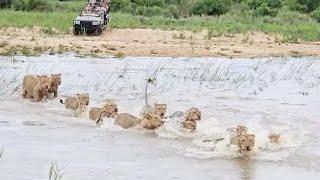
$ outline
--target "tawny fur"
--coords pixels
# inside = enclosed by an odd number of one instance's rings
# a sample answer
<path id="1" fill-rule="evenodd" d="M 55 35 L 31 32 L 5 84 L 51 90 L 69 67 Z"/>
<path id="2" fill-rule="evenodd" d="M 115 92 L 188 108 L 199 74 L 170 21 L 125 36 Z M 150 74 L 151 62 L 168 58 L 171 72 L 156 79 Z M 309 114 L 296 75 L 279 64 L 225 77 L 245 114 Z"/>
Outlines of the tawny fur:
<path id="1" fill-rule="evenodd" d="M 50 93 L 54 93 L 54 97 L 55 99 L 58 95 L 58 86 L 61 85 L 61 75 L 60 73 L 58 74 L 51 74 L 50 81 L 50 87 L 48 91 Z"/>
<path id="2" fill-rule="evenodd" d="M 22 87 L 22 94 L 23 98 L 30 98 L 34 100 L 32 101 L 38 102 L 42 100 L 43 100 L 44 97 L 47 96 L 48 90 L 50 83 L 50 79 L 46 76 L 36 76 L 28 75 L 24 77 Z"/>
<path id="3" fill-rule="evenodd" d="M 141 122 L 141 126 L 144 128 L 149 129 L 156 129 L 163 125 L 163 123 L 164 123 L 162 119 L 159 115 L 152 113 L 148 113 L 150 114 L 146 114 L 143 118 Z"/>
<path id="4" fill-rule="evenodd" d="M 113 118 L 117 115 L 118 111 L 118 107 L 117 106 L 114 102 L 110 101 L 107 101 L 103 107 L 104 108 L 98 108 L 94 107 L 90 109 L 89 114 L 89 118 L 92 120 L 98 120 L 101 112 L 104 112 L 103 117 Z"/>
<path id="5" fill-rule="evenodd" d="M 236 145 L 238 144 L 238 141 L 241 135 L 243 135 L 247 134 L 248 129 L 247 127 L 242 125 L 238 125 L 235 130 L 235 134 L 232 135 L 230 139 L 230 143 Z"/>
<path id="6" fill-rule="evenodd" d="M 278 144 L 280 141 L 280 135 L 275 133 L 271 133 L 268 137 L 270 141 L 270 143 L 274 143 Z"/>
<path id="7" fill-rule="evenodd" d="M 239 152 L 242 154 L 246 154 L 252 152 L 253 148 L 255 144 L 255 135 L 251 134 L 243 134 L 245 135 L 240 135 L 238 141 L 237 145 L 238 143 Z"/>
<path id="8" fill-rule="evenodd" d="M 196 121 L 200 121 L 201 119 L 201 111 L 197 108 L 193 107 L 189 109 L 188 109 L 185 114 L 185 118 L 183 122 L 182 121 L 182 126 L 187 129 L 189 129 L 193 131 L 196 130 L 196 125 L 197 127 Z"/>
<path id="9" fill-rule="evenodd" d="M 141 120 L 141 119 L 134 116 L 128 113 L 121 113 L 117 115 L 115 119 L 114 124 L 120 126 L 125 129 L 127 129 L 139 124 L 140 124 Z"/>
<path id="10" fill-rule="evenodd" d="M 87 93 L 81 93 L 83 94 L 78 94 L 74 97 L 68 97 L 64 100 L 66 101 L 64 103 L 63 100 L 61 100 L 59 101 L 63 104 L 65 104 L 66 109 L 70 109 L 74 111 L 76 116 L 78 116 L 89 104 L 89 94 Z"/>

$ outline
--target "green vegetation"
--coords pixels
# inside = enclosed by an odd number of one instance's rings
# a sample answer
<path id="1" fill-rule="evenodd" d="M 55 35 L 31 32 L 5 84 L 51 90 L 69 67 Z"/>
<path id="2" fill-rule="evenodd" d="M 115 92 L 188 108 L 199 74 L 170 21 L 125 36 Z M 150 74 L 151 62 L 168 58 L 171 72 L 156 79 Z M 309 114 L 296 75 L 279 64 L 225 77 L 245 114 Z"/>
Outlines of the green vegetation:
<path id="1" fill-rule="evenodd" d="M 320 0 L 112 0 L 111 11 L 111 18 L 110 28 L 154 28 L 184 30 L 198 31 L 203 29 L 208 30 L 208 39 L 214 36 L 219 36 L 225 34 L 243 33 L 245 34 L 251 31 L 260 31 L 277 35 L 282 42 L 298 42 L 299 39 L 309 41 L 320 40 Z M 55 34 L 57 30 L 67 33 L 71 32 L 73 18 L 78 14 L 86 0 L 66 0 L 62 1 L 54 0 L 1 0 L 0 7 L 7 9 L 5 10 L 0 10 L 0 27 L 31 27 L 36 26 L 43 27 L 43 32 L 47 34 Z"/>

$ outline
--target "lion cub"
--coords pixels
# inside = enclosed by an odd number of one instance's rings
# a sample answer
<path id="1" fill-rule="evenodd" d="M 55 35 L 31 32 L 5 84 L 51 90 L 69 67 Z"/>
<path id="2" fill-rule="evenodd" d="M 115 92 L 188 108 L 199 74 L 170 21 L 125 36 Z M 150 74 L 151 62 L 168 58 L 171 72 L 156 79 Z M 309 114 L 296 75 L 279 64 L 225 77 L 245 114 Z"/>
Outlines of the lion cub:
<path id="1" fill-rule="evenodd" d="M 280 135 L 275 133 L 271 133 L 268 137 L 270 141 L 270 143 L 274 143 L 279 144 L 280 140 Z"/>
<path id="2" fill-rule="evenodd" d="M 118 108 L 116 104 L 114 102 L 110 101 L 109 101 L 101 108 L 92 107 L 89 112 L 89 118 L 92 120 L 98 120 L 101 113 L 104 112 L 102 118 L 105 117 L 111 118 L 109 117 L 115 118 L 118 112 Z"/>
<path id="3" fill-rule="evenodd" d="M 148 113 L 147 115 L 146 113 L 142 120 L 140 125 L 144 128 L 147 129 L 153 129 L 151 130 L 159 128 L 164 123 L 161 117 L 161 116 L 158 115 L 154 113 Z"/>
<path id="4" fill-rule="evenodd" d="M 193 107 L 189 109 L 188 109 L 185 114 L 185 118 L 183 122 L 182 121 L 182 126 L 187 129 L 189 129 L 193 131 L 196 129 L 196 121 L 200 121 L 201 119 L 201 111 L 197 108 Z"/>
<path id="5" fill-rule="evenodd" d="M 62 99 L 60 99 L 60 103 L 63 104 L 65 104 L 66 109 L 70 109 L 74 111 L 75 112 L 75 116 L 79 116 L 80 113 L 84 111 L 84 110 L 89 104 L 89 94 L 87 93 L 84 93 L 80 94 L 76 94 L 76 96 L 74 97 L 67 97 L 64 103 Z"/>
<path id="6" fill-rule="evenodd" d="M 50 81 L 50 87 L 48 91 L 49 93 L 53 93 L 54 94 L 54 98 L 56 98 L 58 94 L 58 86 L 61 85 L 61 73 L 57 74 L 51 74 Z"/>
<path id="7" fill-rule="evenodd" d="M 46 76 L 40 76 L 26 75 L 23 80 L 22 88 L 23 90 L 22 94 L 23 98 L 30 98 L 34 100 L 32 101 L 38 102 L 42 101 L 44 97 L 45 97 L 48 95 L 48 91 L 50 83 L 50 79 Z"/>

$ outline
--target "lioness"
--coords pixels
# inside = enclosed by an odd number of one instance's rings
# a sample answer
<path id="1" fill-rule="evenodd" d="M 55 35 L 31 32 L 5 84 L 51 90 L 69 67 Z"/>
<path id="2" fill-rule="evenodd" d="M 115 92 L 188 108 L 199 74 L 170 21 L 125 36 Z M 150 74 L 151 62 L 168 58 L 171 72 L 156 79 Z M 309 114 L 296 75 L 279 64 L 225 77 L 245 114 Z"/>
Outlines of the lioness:
<path id="1" fill-rule="evenodd" d="M 165 116 L 167 109 L 167 104 L 160 104 L 154 103 L 154 108 L 153 106 L 154 110 L 154 113 L 161 117 L 162 119 L 166 118 Z"/>
<path id="2" fill-rule="evenodd" d="M 147 114 L 153 113 L 158 115 L 159 116 L 163 119 L 167 118 L 165 116 L 167 109 L 167 104 L 160 104 L 154 103 L 154 105 L 152 106 L 148 105 L 150 106 L 144 106 L 140 115 L 143 117 Z"/>
<path id="3" fill-rule="evenodd" d="M 54 93 L 54 98 L 56 98 L 58 94 L 58 87 L 61 83 L 61 73 L 57 74 L 51 74 L 50 81 L 51 81 L 50 83 L 50 87 L 48 91 L 50 93 Z"/>
<path id="4" fill-rule="evenodd" d="M 160 127 L 164 123 L 161 117 L 158 115 L 154 113 L 149 113 L 145 115 L 142 120 L 140 125 L 144 128 L 149 129 L 156 129 Z"/>
<path id="5" fill-rule="evenodd" d="M 62 99 L 60 99 L 60 102 L 61 104 L 65 104 L 66 109 L 70 109 L 74 111 L 75 111 L 75 116 L 79 116 L 79 115 L 89 104 L 89 94 L 87 93 L 84 93 L 80 94 L 76 94 L 76 96 L 74 97 L 67 97 L 64 103 Z"/>
<path id="6" fill-rule="evenodd" d="M 270 143 L 277 143 L 277 145 L 280 141 L 280 135 L 275 133 L 271 133 L 268 137 L 270 141 Z"/>
<path id="7" fill-rule="evenodd" d="M 91 120 L 95 120 L 95 121 L 99 119 L 99 114 L 100 116 L 101 112 L 105 112 L 103 113 L 103 117 L 106 117 L 111 118 L 109 117 L 115 118 L 115 116 L 116 116 L 118 112 L 118 108 L 116 104 L 114 102 L 110 101 L 109 101 L 102 107 L 104 108 L 98 108 L 94 107 L 90 109 L 89 113 L 89 117 Z"/>
<path id="8" fill-rule="evenodd" d="M 22 87 L 23 91 L 22 94 L 23 98 L 30 98 L 34 100 L 32 101 L 38 102 L 42 100 L 48 93 L 48 89 L 50 84 L 50 80 L 49 79 L 47 76 L 38 76 L 26 75 L 23 80 L 23 84 Z"/>
<path id="9" fill-rule="evenodd" d="M 120 113 L 122 114 L 118 114 L 115 119 L 114 124 L 120 126 L 125 129 L 127 129 L 139 124 L 140 124 L 141 120 L 141 119 L 134 116 L 128 113 Z"/>
<path id="10" fill-rule="evenodd" d="M 242 154 L 246 154 L 252 151 L 253 148 L 255 143 L 255 135 L 251 134 L 243 134 L 245 135 L 240 135 L 238 140 L 238 144 L 239 152 Z"/>
<path id="11" fill-rule="evenodd" d="M 196 121 L 200 121 L 201 119 L 201 111 L 197 108 L 193 107 L 189 109 L 188 109 L 185 114 L 185 118 L 183 122 L 182 121 L 182 126 L 187 129 L 189 129 L 193 131 L 196 129 Z"/>
<path id="12" fill-rule="evenodd" d="M 140 113 L 140 116 L 143 117 L 147 114 L 153 113 L 158 115 L 159 116 L 163 119 L 166 118 L 165 115 L 165 114 L 167 110 L 167 104 L 160 104 L 154 103 L 154 105 L 153 106 L 149 104 L 148 97 L 148 84 L 153 84 L 155 83 L 155 79 L 149 79 L 151 78 L 147 79 L 145 90 L 145 104 Z"/>

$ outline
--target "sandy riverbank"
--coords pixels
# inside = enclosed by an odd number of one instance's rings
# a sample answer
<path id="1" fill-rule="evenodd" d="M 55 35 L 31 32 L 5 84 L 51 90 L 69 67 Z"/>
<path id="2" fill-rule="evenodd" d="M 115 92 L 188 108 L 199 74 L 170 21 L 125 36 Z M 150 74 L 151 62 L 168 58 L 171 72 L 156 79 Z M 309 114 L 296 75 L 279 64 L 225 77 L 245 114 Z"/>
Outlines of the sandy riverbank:
<path id="1" fill-rule="evenodd" d="M 3 52 L 13 47 L 17 49 L 29 49 L 33 51 L 50 50 L 56 53 L 61 53 L 67 51 L 72 51 L 81 54 L 109 55 L 122 54 L 126 56 L 167 56 L 171 57 L 188 56 L 188 57 L 195 56 L 199 57 L 204 56 L 233 57 L 257 57 L 280 56 L 320 56 L 320 42 L 302 42 L 297 44 L 281 43 L 278 37 L 273 35 L 269 35 L 259 32 L 255 32 L 248 34 L 238 34 L 229 36 L 213 37 L 210 40 L 207 36 L 208 32 L 171 31 L 167 31 L 155 29 L 109 29 L 103 33 L 103 35 L 98 37 L 92 36 L 74 36 L 70 34 L 61 34 L 49 35 L 44 33 L 39 29 L 35 28 L 31 29 L 23 28 L 9 28 L 0 30 L 0 52 Z"/>

